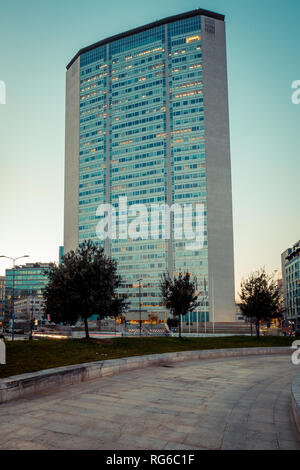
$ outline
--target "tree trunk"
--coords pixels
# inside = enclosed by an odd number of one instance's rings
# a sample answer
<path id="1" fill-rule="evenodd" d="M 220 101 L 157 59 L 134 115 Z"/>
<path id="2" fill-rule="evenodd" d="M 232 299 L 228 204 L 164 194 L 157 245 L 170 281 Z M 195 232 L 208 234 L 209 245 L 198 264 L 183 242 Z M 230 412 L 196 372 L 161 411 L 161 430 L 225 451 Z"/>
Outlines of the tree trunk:
<path id="1" fill-rule="evenodd" d="M 86 339 L 89 339 L 89 335 L 88 324 L 87 318 L 84 318 L 85 330 L 86 335 Z"/>
<path id="2" fill-rule="evenodd" d="M 258 322 L 257 320 L 256 325 L 256 335 L 258 339 L 260 335 L 260 333 L 259 320 Z"/>
<path id="3" fill-rule="evenodd" d="M 179 338 L 181 338 L 181 313 L 179 316 Z"/>

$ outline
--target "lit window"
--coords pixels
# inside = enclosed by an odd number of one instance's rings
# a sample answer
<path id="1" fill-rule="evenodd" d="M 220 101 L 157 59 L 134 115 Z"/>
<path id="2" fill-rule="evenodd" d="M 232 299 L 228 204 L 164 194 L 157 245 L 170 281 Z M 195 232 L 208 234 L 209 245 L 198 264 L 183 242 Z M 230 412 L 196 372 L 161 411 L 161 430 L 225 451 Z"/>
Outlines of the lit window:
<path id="1" fill-rule="evenodd" d="M 199 35 L 196 35 L 192 36 L 186 38 L 186 43 L 189 43 L 195 41 L 199 41 L 201 40 L 201 36 Z"/>

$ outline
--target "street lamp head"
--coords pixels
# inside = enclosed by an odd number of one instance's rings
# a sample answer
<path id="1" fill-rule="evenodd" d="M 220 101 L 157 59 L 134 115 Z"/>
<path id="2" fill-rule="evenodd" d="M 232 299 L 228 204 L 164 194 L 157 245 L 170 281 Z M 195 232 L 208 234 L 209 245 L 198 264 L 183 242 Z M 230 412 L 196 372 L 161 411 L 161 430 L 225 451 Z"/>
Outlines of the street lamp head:
<path id="1" fill-rule="evenodd" d="M 22 256 L 15 258 L 14 257 L 14 262 L 17 260 L 27 257 L 29 257 L 29 255 L 22 255 Z"/>
<path id="2" fill-rule="evenodd" d="M 5 255 L 0 255 L 0 258 L 3 258 L 1 257 L 5 258 L 14 259 Z M 29 255 L 24 255 L 20 257 L 19 258 L 29 257 Z M 17 257 L 16 259 L 18 259 Z"/>

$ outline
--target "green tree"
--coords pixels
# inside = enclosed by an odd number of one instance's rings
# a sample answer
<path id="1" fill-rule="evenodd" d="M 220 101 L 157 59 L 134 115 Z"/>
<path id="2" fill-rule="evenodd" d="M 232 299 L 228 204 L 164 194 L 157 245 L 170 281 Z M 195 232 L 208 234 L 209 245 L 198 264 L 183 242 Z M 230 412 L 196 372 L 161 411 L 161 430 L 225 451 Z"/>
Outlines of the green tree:
<path id="1" fill-rule="evenodd" d="M 126 302 L 127 296 L 121 296 L 115 295 L 115 296 L 112 301 L 109 311 L 107 314 L 107 316 L 119 317 L 123 317 L 123 313 L 127 307 L 128 303 L 127 300 Z"/>
<path id="2" fill-rule="evenodd" d="M 196 279 L 191 280 L 190 274 L 188 273 L 183 274 L 179 273 L 178 277 L 174 276 L 172 280 L 167 273 L 163 273 L 160 284 L 161 295 L 164 304 L 171 312 L 174 318 L 177 318 L 179 323 L 179 337 L 181 337 L 181 317 L 194 310 L 199 306 L 197 290 Z"/>
<path id="3" fill-rule="evenodd" d="M 251 322 L 255 324 L 257 338 L 260 334 L 260 321 L 270 322 L 273 319 L 278 319 L 282 317 L 282 301 L 280 291 L 272 276 L 267 274 L 265 270 L 263 269 L 251 274 L 246 280 L 242 280 L 241 285 L 241 291 L 239 295 L 241 300 L 239 305 L 243 315 L 248 318 Z"/>
<path id="4" fill-rule="evenodd" d="M 173 328 L 177 328 L 179 323 L 179 322 L 178 318 L 173 318 L 169 317 L 168 319 L 167 317 L 167 324 L 170 330 Z"/>
<path id="5" fill-rule="evenodd" d="M 85 327 L 86 338 L 89 338 L 88 323 L 88 319 L 93 315 L 97 315 L 101 318 L 109 316 L 118 316 L 126 307 L 126 301 L 121 297 L 116 295 L 116 291 L 121 283 L 121 279 L 117 272 L 117 263 L 109 257 L 104 254 L 104 249 L 91 241 L 86 241 L 75 251 L 71 251 L 64 256 L 62 264 L 58 266 L 52 265 L 46 274 L 49 278 L 49 282 L 44 290 L 45 306 L 45 313 L 49 315 L 53 323 L 75 324 L 80 318 L 84 321 Z"/>

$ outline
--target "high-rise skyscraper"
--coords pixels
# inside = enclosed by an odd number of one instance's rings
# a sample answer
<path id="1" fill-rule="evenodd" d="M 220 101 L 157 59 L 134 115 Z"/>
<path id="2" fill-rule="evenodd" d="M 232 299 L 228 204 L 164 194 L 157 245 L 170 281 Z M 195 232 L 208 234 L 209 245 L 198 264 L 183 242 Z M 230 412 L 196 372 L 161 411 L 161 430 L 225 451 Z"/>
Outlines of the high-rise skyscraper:
<path id="1" fill-rule="evenodd" d="M 224 16 L 200 9 L 183 14 L 167 18 L 103 40 L 79 51 L 67 66 L 66 89 L 66 131 L 64 253 L 75 248 L 88 238 L 103 245 L 110 256 L 117 260 L 124 284 L 120 292 L 129 292 L 130 308 L 129 318 L 138 318 L 140 308 L 144 318 L 151 314 L 164 318 L 165 308 L 160 304 L 159 283 L 161 273 L 168 271 L 171 276 L 180 272 L 189 272 L 196 277 L 201 305 L 190 321 L 235 321 L 232 210 L 226 50 Z M 98 207 L 108 203 L 116 209 L 112 217 L 118 219 L 117 230 L 119 235 L 102 240 L 96 227 L 101 219 Z M 151 224 L 155 205 L 170 207 L 174 205 L 182 211 L 182 218 L 177 219 L 172 211 L 169 233 L 158 232 L 162 227 L 163 210 L 158 228 L 153 230 Z M 148 212 L 141 212 L 140 237 L 136 238 L 126 228 L 137 214 L 136 204 L 143 204 Z M 191 245 L 192 234 L 197 240 L 197 232 L 202 243 Z M 185 208 L 191 207 L 191 212 L 183 215 Z M 200 206 L 202 217 L 196 217 Z M 128 205 L 121 207 L 120 198 Z M 180 233 L 183 220 L 186 224 Z"/>

